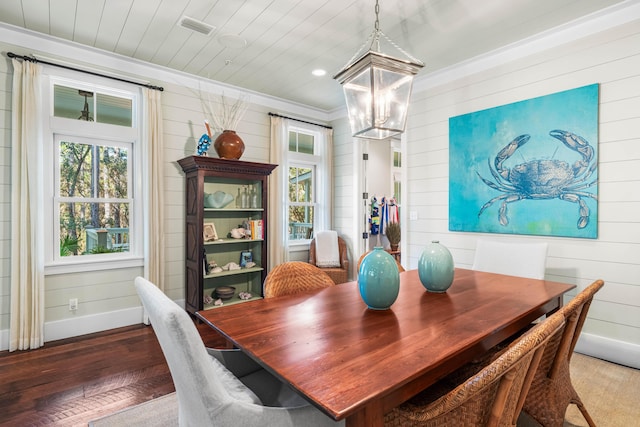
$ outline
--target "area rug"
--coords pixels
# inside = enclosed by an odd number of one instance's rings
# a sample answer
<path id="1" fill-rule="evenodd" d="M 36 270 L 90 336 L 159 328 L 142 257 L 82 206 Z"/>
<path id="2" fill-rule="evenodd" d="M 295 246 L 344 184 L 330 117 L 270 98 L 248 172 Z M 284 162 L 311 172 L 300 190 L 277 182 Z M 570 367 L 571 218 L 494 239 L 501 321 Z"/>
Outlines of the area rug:
<path id="1" fill-rule="evenodd" d="M 574 386 L 598 427 L 616 427 L 637 425 L 640 418 L 640 406 L 636 400 L 640 389 L 640 370 L 619 365 L 577 353 L 573 354 L 571 362 L 571 370 L 572 382 Z M 98 419 L 90 422 L 89 427 L 173 427 L 178 425 L 178 405 L 175 393 L 169 394 Z M 587 423 L 575 405 L 570 405 L 565 418 L 564 427 L 586 427 Z M 520 416 L 517 427 L 539 427 L 539 424 L 529 418 Z"/>
<path id="2" fill-rule="evenodd" d="M 591 416 L 598 427 L 608 427 L 637 426 L 640 419 L 640 406 L 637 401 L 640 390 L 640 370 L 605 361 L 578 353 L 573 353 L 571 360 L 570 372 L 573 385 Z M 564 427 L 588 427 L 587 423 L 578 409 L 575 405 L 569 405 L 565 417 Z M 518 427 L 541 427 L 538 423 L 525 415 L 518 419 Z"/>
<path id="3" fill-rule="evenodd" d="M 173 427 L 178 426 L 178 407 L 177 398 L 174 392 L 129 408 L 124 409 L 117 412 L 89 422 L 89 427 L 128 427 L 132 426 L 141 427 Z"/>

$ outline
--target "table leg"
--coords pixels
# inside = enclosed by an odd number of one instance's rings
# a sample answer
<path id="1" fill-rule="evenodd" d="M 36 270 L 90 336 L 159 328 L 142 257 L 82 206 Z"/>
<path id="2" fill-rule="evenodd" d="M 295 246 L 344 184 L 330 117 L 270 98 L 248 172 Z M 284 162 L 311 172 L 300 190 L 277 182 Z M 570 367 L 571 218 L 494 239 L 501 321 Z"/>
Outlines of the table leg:
<path id="1" fill-rule="evenodd" d="M 372 402 L 361 410 L 346 418 L 346 427 L 383 427 L 384 423 L 384 419 L 383 406 L 381 402 Z"/>

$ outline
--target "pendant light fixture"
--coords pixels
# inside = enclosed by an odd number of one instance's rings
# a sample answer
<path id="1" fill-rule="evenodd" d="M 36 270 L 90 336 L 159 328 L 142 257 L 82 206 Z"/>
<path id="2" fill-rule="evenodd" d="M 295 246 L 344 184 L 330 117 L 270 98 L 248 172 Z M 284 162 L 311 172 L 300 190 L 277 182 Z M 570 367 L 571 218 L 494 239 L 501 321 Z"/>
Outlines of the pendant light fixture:
<path id="1" fill-rule="evenodd" d="M 353 136 L 374 139 L 383 139 L 404 132 L 408 108 L 414 75 L 425 65 L 399 47 L 385 35 L 379 27 L 379 4 L 376 0 L 374 29 L 370 36 L 343 69 L 333 76 L 343 87 Z M 381 52 L 381 42 L 386 42 L 407 58 L 400 59 Z M 368 50 L 362 54 L 368 44 Z"/>

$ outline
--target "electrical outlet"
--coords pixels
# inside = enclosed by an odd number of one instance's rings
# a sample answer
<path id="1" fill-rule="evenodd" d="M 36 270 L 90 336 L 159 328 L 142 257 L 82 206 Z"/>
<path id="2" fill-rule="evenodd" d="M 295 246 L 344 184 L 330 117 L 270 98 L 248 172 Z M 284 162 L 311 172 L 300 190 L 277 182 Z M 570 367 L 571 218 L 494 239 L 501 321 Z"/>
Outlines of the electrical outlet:
<path id="1" fill-rule="evenodd" d="M 69 309 L 70 311 L 74 311 L 78 309 L 78 300 L 77 298 L 73 298 L 69 300 Z"/>

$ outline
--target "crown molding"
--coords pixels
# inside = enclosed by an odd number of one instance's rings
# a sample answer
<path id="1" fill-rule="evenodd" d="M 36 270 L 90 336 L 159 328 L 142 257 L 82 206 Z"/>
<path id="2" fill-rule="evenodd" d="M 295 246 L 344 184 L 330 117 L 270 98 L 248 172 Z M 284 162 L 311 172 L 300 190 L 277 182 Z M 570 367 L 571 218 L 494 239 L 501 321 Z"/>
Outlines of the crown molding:
<path id="1" fill-rule="evenodd" d="M 640 2 L 636 0 L 628 0 L 601 10 L 524 39 L 487 53 L 474 57 L 451 66 L 416 78 L 414 85 L 414 93 L 419 92 L 451 82 L 495 67 L 581 39 L 640 19 Z"/>
<path id="2" fill-rule="evenodd" d="M 251 103 L 264 106 L 268 108 L 318 120 L 326 122 L 330 120 L 327 111 L 238 87 L 160 66 L 136 59 L 95 48 L 0 22 L 0 39 L 6 43 L 29 52 L 13 52 L 17 54 L 33 56 L 52 62 L 59 62 L 65 65 L 72 65 L 78 68 L 133 80 L 153 81 L 151 83 L 161 86 L 165 83 L 183 86 L 196 91 L 206 91 L 217 94 L 223 94 L 235 97 L 247 97 Z M 121 70 L 128 70 L 126 75 Z M 76 58 L 82 58 L 81 62 Z"/>

